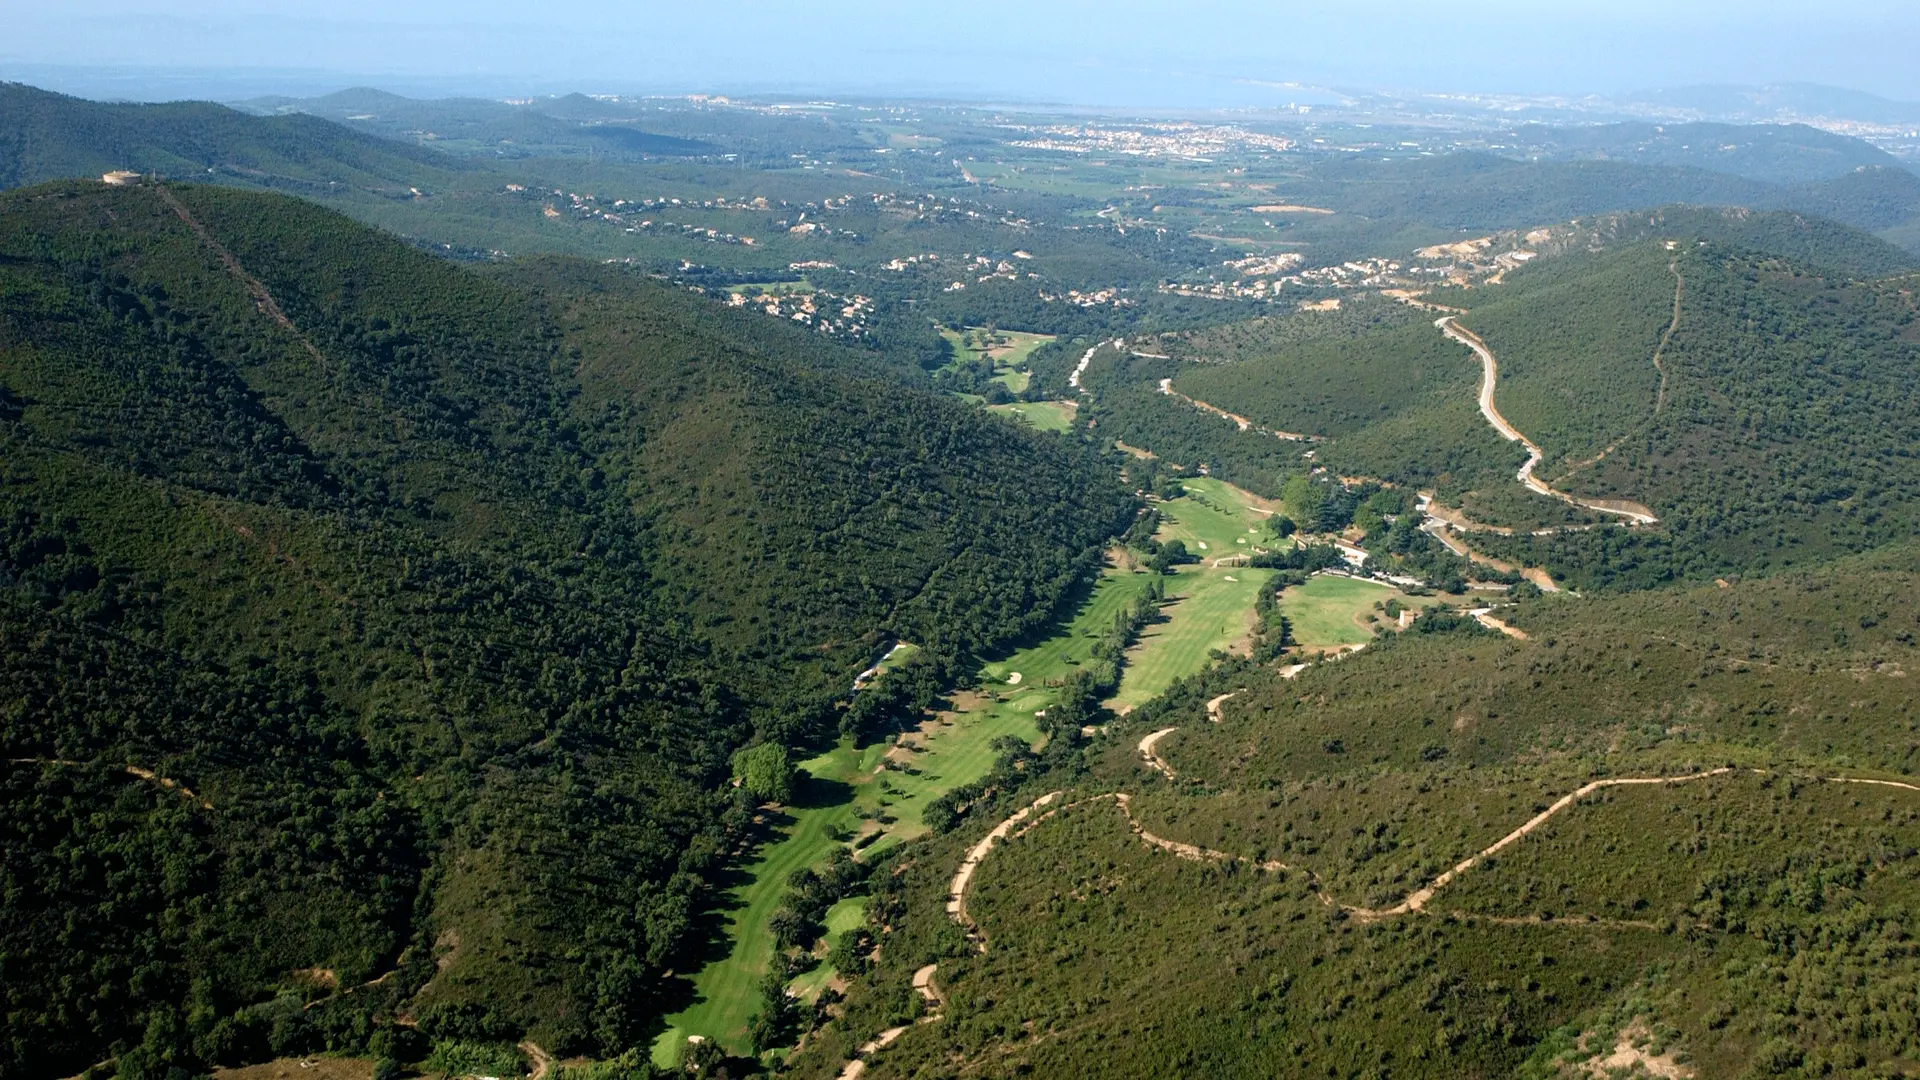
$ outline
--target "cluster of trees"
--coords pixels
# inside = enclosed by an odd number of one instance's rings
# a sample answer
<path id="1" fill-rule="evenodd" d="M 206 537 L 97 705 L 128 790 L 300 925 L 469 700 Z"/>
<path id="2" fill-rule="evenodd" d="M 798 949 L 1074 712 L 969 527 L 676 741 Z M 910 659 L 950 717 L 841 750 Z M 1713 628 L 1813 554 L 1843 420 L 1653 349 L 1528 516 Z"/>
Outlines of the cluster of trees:
<path id="1" fill-rule="evenodd" d="M 853 737 L 857 744 L 865 745 L 914 726 L 925 713 L 934 706 L 945 689 L 960 672 L 951 660 L 922 651 L 903 664 L 880 675 L 854 696 L 840 718 L 840 731 Z"/>
<path id="2" fill-rule="evenodd" d="M 1255 606 L 1256 620 L 1252 635 L 1251 659 L 1256 663 L 1267 663 L 1277 658 L 1294 643 L 1291 622 L 1278 606 L 1279 595 L 1287 588 L 1296 587 L 1305 583 L 1309 575 L 1305 570 L 1288 569 L 1272 574 L 1257 593 Z"/>
<path id="3" fill-rule="evenodd" d="M 824 918 L 834 903 L 863 891 L 873 868 L 854 860 L 848 848 L 837 847 L 824 865 L 798 869 L 789 877 L 785 897 L 769 920 L 781 961 L 770 970 L 762 983 L 762 1006 L 751 1022 L 750 1035 L 755 1052 L 793 1044 L 800 1034 L 825 1017 L 822 1011 L 831 1000 L 817 1001 L 811 1010 L 789 992 L 786 985 L 796 976 L 820 964 L 815 945 L 825 931 Z M 847 961 L 847 968 L 836 968 L 849 976 L 858 974 L 872 945 L 870 936 L 858 931 L 838 942 L 829 959 Z M 866 951 L 859 948 L 860 941 L 868 943 Z"/>
<path id="4" fill-rule="evenodd" d="M 1160 609 L 1165 597 L 1164 577 L 1157 573 L 1147 580 L 1144 590 L 1123 609 L 1115 613 L 1112 623 L 1102 631 L 1092 648 L 1090 659 L 1064 676 L 1054 700 L 1038 723 L 1050 741 L 1077 742 L 1083 726 L 1097 723 L 1104 710 L 1101 702 L 1118 690 L 1125 661 L 1125 651 L 1146 627 L 1160 618 Z M 1180 541 L 1169 541 L 1157 559 Z"/>
<path id="5" fill-rule="evenodd" d="M 1250 557 L 1248 564 L 1256 568 L 1265 568 L 1300 572 L 1308 574 L 1319 570 L 1345 567 L 1345 560 L 1339 548 L 1332 544 L 1299 544 L 1282 551 L 1257 553 Z"/>

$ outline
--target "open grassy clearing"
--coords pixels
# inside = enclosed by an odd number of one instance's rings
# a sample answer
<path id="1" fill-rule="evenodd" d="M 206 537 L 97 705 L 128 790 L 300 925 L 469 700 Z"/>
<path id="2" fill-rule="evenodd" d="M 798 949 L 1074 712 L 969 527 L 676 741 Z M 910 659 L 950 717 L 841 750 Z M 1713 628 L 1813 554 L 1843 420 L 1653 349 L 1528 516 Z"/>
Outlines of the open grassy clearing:
<path id="1" fill-rule="evenodd" d="M 1250 555 L 1272 537 L 1265 524 L 1276 504 L 1219 480 L 1204 477 L 1181 481 L 1187 493 L 1182 497 L 1161 505 L 1162 525 L 1156 536 L 1162 541 L 1177 539 L 1185 543 L 1190 553 L 1200 556 L 1209 565 L 1215 560 L 1236 555 Z"/>
<path id="2" fill-rule="evenodd" d="M 1071 429 L 1077 410 L 1076 402 L 1026 402 L 988 406 L 990 411 L 1019 418 L 1034 428 L 1044 431 L 1063 432 Z"/>
<path id="3" fill-rule="evenodd" d="M 1243 642 L 1252 627 L 1255 598 L 1273 571 L 1230 567 L 1219 569 L 1183 566 L 1168 585 L 1168 603 L 1162 608 L 1165 621 L 1146 628 L 1138 642 L 1129 649 L 1119 692 L 1105 704 L 1122 713 L 1159 695 L 1177 680 L 1205 667 L 1213 650 L 1229 651 Z"/>
<path id="4" fill-rule="evenodd" d="M 1054 336 L 1005 330 L 991 330 L 993 344 L 979 344 L 990 333 L 986 328 L 970 327 L 963 333 L 943 328 L 941 332 L 953 347 L 956 360 L 963 362 L 978 357 L 983 357 L 991 361 L 996 369 L 1006 369 L 1010 372 L 1022 369 L 1030 355 L 1039 347 L 1054 340 Z M 1024 381 L 1018 386 L 1008 385 L 1016 392 L 1026 387 Z"/>
<path id="5" fill-rule="evenodd" d="M 1373 637 L 1373 629 L 1366 619 L 1375 614 L 1374 605 L 1391 599 L 1412 607 L 1434 606 L 1437 602 L 1430 598 L 1412 598 L 1389 586 L 1371 581 L 1330 574 L 1315 574 L 1305 585 L 1285 590 L 1279 598 L 1280 609 L 1291 622 L 1295 640 L 1307 648 L 1327 648 L 1364 643 Z M 1380 625 L 1386 625 L 1389 620 L 1381 614 Z"/>

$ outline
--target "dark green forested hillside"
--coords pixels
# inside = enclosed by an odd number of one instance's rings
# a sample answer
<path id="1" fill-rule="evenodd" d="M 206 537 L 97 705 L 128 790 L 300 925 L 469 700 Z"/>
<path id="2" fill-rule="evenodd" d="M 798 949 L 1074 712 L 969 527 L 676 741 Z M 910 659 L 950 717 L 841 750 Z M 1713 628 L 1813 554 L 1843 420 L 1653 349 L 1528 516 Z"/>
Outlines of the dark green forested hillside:
<path id="1" fill-rule="evenodd" d="M 1406 320 L 1396 327 L 1351 340 L 1323 340 L 1290 347 L 1262 359 L 1184 369 L 1175 379 L 1175 390 L 1282 430 L 1327 437 L 1317 456 L 1346 475 L 1361 475 L 1455 491 L 1509 477 L 1524 457 L 1485 425 L 1474 403 L 1481 372 L 1472 357 L 1433 328 L 1430 316 Z"/>
<path id="2" fill-rule="evenodd" d="M 455 160 L 434 151 L 357 132 L 317 117 L 300 114 L 258 118 L 209 102 L 177 102 L 161 104 L 106 104 L 74 98 L 15 83 L 0 83 L 0 189 L 126 168 L 188 179 L 202 176 L 322 195 L 338 183 L 382 190 L 393 196 L 407 196 L 409 186 L 445 176 L 460 167 Z"/>
<path id="3" fill-rule="evenodd" d="M 1564 159 L 1611 160 L 1672 166 L 1689 166 L 1774 183 L 1802 183 L 1836 178 L 1861 167 L 1898 166 L 1894 157 L 1862 140 L 1801 124 L 1733 124 L 1704 122 L 1673 124 L 1629 122 L 1586 126 L 1557 127 L 1534 124 L 1515 129 L 1510 138 L 1524 152 Z"/>
<path id="4" fill-rule="evenodd" d="M 1617 530 L 1512 541 L 1580 582 L 1648 582 L 1670 574 L 1704 576 L 1806 563 L 1913 535 L 1920 480 L 1912 455 L 1920 413 L 1914 378 L 1920 366 L 1920 340 L 1910 279 L 1852 282 L 1810 274 L 1784 259 L 1706 246 L 1676 265 L 1686 282 L 1680 322 L 1662 357 L 1670 374 L 1663 406 L 1606 457 L 1566 477 L 1570 491 L 1633 498 L 1659 508 L 1667 527 L 1658 533 L 1623 535 Z"/>
<path id="5" fill-rule="evenodd" d="M 729 752 L 754 737 L 806 743 L 835 733 L 834 704 L 883 634 L 910 633 L 949 658 L 1008 639 L 1048 612 L 1133 509 L 1105 467 L 1070 441 L 1031 433 L 919 390 L 897 369 L 771 322 L 725 318 L 703 301 L 606 269 L 555 264 L 478 277 L 303 202 L 214 188 L 110 188 L 68 181 L 0 197 L 0 755 L 5 758 L 2 1072 L 64 1076 L 117 1052 L 123 1077 L 328 1048 L 388 1047 L 406 1016 L 427 1036 L 540 1036 L 548 1046 L 614 1052 L 638 1042 L 668 1003 L 660 973 L 693 960 L 694 924 L 746 809 L 726 786 Z M 1047 499 L 1019 498 L 1004 476 Z"/>
<path id="6" fill-rule="evenodd" d="M 1468 307 L 1460 323 L 1483 337 L 1501 362 L 1496 398 L 1501 413 L 1546 452 L 1539 476 L 1576 495 L 1643 502 L 1662 520 L 1659 529 L 1574 531 L 1547 536 L 1485 538 L 1490 552 L 1548 568 L 1580 585 L 1648 585 L 1674 577 L 1714 577 L 1829 558 L 1910 535 L 1919 476 L 1910 453 L 1920 409 L 1912 394 L 1920 350 L 1908 278 L 1858 279 L 1839 266 L 1884 267 L 1877 241 L 1828 225 L 1819 241 L 1785 216 L 1679 212 L 1642 221 L 1629 215 L 1594 232 L 1607 247 L 1538 260 L 1495 286 L 1457 292 L 1444 302 Z M 1344 341 L 1288 343 L 1241 362 L 1180 366 L 1174 389 L 1269 426 L 1327 436 L 1316 457 L 1346 475 L 1368 475 L 1464 495 L 1474 517 L 1526 526 L 1553 521 L 1554 504 L 1525 498 L 1511 478 L 1524 453 L 1498 436 L 1475 407 L 1481 365 L 1423 320 Z M 1829 255 L 1828 269 L 1813 269 L 1795 257 L 1809 241 Z"/>
<path id="7" fill-rule="evenodd" d="M 1920 177 L 1898 166 L 1871 165 L 1837 176 L 1794 183 L 1771 183 L 1685 165 L 1639 164 L 1623 160 L 1515 161 L 1475 152 L 1399 161 L 1353 158 L 1315 167 L 1297 193 L 1307 201 L 1380 220 L 1410 220 L 1468 230 L 1528 227 L 1547 222 L 1676 203 L 1793 211 L 1823 215 L 1858 228 L 1884 231 L 1920 216 Z"/>

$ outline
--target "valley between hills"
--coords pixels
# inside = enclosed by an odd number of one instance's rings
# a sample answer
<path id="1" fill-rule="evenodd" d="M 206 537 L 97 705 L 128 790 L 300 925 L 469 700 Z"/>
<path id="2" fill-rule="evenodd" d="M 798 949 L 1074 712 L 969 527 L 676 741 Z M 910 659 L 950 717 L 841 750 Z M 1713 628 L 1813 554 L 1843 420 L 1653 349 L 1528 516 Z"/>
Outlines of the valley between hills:
<path id="1" fill-rule="evenodd" d="M 0 85 L 0 883 L 0 1074 L 61 1080 L 278 1080 L 1272 1076 L 1483 1078 L 1920 1076 L 1915 650 L 1920 629 L 1919 180 L 1876 144 L 1799 124 L 1613 124 L 1537 131 L 1232 116 L 1197 122 L 898 104 L 562 97 L 511 104 L 384 95 L 155 105 L 93 102 Z"/>

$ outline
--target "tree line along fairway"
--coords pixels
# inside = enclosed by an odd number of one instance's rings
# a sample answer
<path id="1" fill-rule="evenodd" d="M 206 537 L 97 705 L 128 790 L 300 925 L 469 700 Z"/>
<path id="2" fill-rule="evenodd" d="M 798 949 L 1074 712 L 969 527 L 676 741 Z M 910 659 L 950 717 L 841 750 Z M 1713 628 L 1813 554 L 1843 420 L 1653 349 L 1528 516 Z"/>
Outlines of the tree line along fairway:
<path id="1" fill-rule="evenodd" d="M 927 804 L 957 787 L 978 780 L 993 768 L 993 740 L 1008 734 L 1033 742 L 1039 737 L 1034 714 L 1050 706 L 1057 691 L 1048 685 L 1091 658 L 1095 631 L 1105 627 L 1146 589 L 1150 575 L 1110 569 L 1096 580 L 1070 623 L 1048 638 L 983 667 L 979 689 L 951 694 L 951 707 L 903 738 L 901 748 L 883 742 L 857 748 L 848 740 L 799 765 L 809 775 L 793 806 L 780 809 L 775 833 L 739 871 L 742 881 L 728 894 L 733 907 L 725 929 L 730 951 L 693 975 L 696 1003 L 672 1016 L 651 1049 L 653 1061 L 671 1068 L 687 1035 L 714 1039 L 731 1053 L 748 1054 L 748 1025 L 760 1005 L 760 984 L 776 953 L 768 921 L 781 902 L 792 872 L 824 861 L 835 848 L 876 833 L 860 850 L 871 854 L 927 833 L 922 817 Z M 824 963 L 789 989 L 815 993 L 834 973 Z M 890 756 L 899 768 L 886 768 Z"/>

